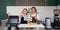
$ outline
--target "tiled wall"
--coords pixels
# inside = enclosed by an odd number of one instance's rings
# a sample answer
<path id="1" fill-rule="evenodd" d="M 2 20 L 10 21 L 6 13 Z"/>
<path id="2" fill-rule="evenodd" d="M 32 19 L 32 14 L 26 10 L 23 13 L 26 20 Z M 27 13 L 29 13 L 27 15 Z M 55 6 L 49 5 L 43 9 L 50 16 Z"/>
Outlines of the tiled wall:
<path id="1" fill-rule="evenodd" d="M 31 6 L 53 6 L 60 5 L 60 0 L 16 0 L 16 5 L 19 6 L 28 6 L 26 5 Z"/>
<path id="2" fill-rule="evenodd" d="M 48 5 L 48 0 L 16 0 L 16 5 L 19 6 L 43 6 Z"/>
<path id="3" fill-rule="evenodd" d="M 6 6 L 15 6 L 15 2 L 17 1 L 13 0 L 0 0 L 0 25 L 1 23 L 2 18 L 3 20 L 5 13 L 6 15 Z"/>

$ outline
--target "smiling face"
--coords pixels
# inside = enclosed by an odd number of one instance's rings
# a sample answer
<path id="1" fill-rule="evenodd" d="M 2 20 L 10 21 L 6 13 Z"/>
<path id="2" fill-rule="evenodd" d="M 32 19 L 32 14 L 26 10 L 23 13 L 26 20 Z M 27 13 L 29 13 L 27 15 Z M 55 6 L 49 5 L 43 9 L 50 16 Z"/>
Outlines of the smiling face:
<path id="1" fill-rule="evenodd" d="M 31 12 L 36 12 L 34 8 L 32 8 Z"/>
<path id="2" fill-rule="evenodd" d="M 26 14 L 27 12 L 27 10 L 23 10 L 23 13 Z"/>
<path id="3" fill-rule="evenodd" d="M 27 9 L 24 9 L 22 13 L 25 14 L 27 14 Z"/>
<path id="4" fill-rule="evenodd" d="M 32 13 L 36 13 L 37 11 L 35 7 L 32 7 L 31 10 Z"/>

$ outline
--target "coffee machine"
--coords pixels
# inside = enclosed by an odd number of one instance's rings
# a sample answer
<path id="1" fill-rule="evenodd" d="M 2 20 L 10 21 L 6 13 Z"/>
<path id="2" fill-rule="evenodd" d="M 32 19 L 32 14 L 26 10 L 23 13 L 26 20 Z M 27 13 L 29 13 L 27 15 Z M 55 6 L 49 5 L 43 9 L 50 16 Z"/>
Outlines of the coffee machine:
<path id="1" fill-rule="evenodd" d="M 59 28 L 59 11 L 60 10 L 56 9 L 54 11 L 54 20 L 53 25 L 54 23 L 53 28 Z"/>
<path id="2" fill-rule="evenodd" d="M 59 26 L 59 19 L 58 14 L 55 14 L 54 17 L 54 28 L 58 28 Z"/>

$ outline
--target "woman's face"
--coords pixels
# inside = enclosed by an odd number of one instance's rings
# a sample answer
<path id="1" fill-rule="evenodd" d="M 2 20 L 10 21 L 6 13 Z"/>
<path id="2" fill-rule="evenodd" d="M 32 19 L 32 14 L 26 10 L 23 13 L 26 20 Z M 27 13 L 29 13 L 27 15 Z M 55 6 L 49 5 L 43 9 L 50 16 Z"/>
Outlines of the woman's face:
<path id="1" fill-rule="evenodd" d="M 27 12 L 27 10 L 23 10 L 23 13 L 26 14 Z"/>
<path id="2" fill-rule="evenodd" d="M 32 8 L 31 12 L 34 13 L 32 12 L 36 12 L 34 8 Z"/>

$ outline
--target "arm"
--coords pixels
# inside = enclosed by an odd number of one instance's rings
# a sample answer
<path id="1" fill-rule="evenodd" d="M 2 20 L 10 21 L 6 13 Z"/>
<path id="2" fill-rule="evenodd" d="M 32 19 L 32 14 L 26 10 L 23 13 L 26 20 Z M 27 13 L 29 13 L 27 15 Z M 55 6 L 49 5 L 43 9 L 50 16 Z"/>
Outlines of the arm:
<path id="1" fill-rule="evenodd" d="M 38 13 L 37 16 L 37 20 L 40 20 L 40 17 Z"/>

